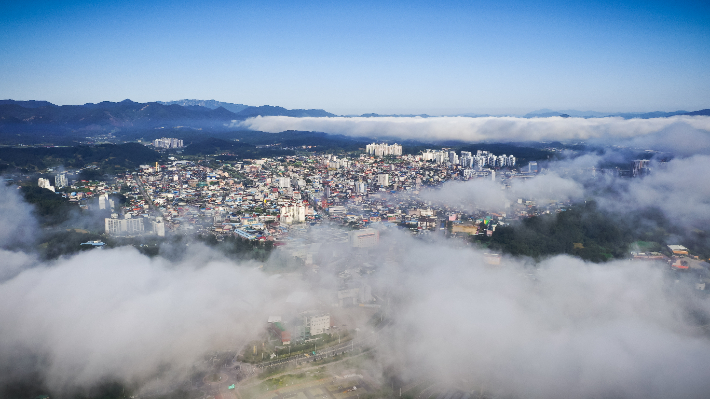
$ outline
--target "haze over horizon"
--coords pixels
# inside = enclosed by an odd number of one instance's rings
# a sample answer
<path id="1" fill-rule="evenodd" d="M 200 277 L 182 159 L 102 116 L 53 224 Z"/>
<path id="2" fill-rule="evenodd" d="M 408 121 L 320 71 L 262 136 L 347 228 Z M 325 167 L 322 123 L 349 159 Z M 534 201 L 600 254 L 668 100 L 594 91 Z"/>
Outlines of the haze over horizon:
<path id="1" fill-rule="evenodd" d="M 0 98 L 47 100 L 57 104 L 80 104 L 107 100 L 164 101 L 192 98 L 256 105 L 268 104 L 300 109 L 319 108 L 338 114 L 380 113 L 385 114 L 522 114 L 543 108 L 591 110 L 605 112 L 691 111 L 710 107 L 710 72 L 706 69 L 710 56 L 710 8 L 703 2 L 683 2 L 672 6 L 657 2 L 595 2 L 578 6 L 556 1 L 533 5 L 517 1 L 490 4 L 451 2 L 434 6 L 421 2 L 338 4 L 312 4 L 269 2 L 242 2 L 235 4 L 209 0 L 198 5 L 167 3 L 61 1 L 49 3 L 36 2 L 4 3 L 0 8 L 0 42 L 5 50 L 0 65 Z"/>

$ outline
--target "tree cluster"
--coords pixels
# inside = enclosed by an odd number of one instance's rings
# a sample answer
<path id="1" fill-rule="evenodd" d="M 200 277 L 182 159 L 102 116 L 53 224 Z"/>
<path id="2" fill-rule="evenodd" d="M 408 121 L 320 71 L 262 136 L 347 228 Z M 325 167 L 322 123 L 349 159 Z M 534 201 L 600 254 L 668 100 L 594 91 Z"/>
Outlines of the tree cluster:
<path id="1" fill-rule="evenodd" d="M 498 226 L 491 238 L 491 247 L 513 255 L 521 255 L 537 258 L 565 253 L 595 262 L 602 262 L 615 258 L 621 258 L 627 256 L 629 245 L 636 239 L 636 235 L 627 225 L 611 214 L 599 210 L 595 202 L 589 202 L 573 206 L 563 212 L 532 217 L 510 226 Z"/>

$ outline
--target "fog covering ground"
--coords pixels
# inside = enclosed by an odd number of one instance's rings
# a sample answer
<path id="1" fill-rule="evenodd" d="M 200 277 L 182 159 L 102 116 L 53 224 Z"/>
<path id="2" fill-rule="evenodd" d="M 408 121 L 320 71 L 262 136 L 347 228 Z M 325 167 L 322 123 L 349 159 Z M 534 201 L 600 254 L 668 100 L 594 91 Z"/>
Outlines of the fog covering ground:
<path id="1" fill-rule="evenodd" d="M 584 140 L 595 143 L 614 143 L 674 152 L 680 155 L 710 152 L 710 116 L 676 116 L 665 118 L 639 119 L 625 119 L 618 117 L 594 118 L 567 118 L 559 117 L 537 118 L 501 117 L 426 117 L 366 117 L 294 118 L 281 116 L 249 118 L 242 122 L 233 121 L 232 126 L 273 133 L 289 130 L 314 131 L 360 137 L 378 137 L 403 140 L 408 139 L 430 142 L 445 140 L 456 140 L 466 142 L 577 141 Z"/>
<path id="2" fill-rule="evenodd" d="M 710 301 L 665 272 L 666 264 L 621 260 L 597 264 L 562 255 L 539 260 L 504 257 L 499 268 L 485 265 L 483 251 L 442 239 L 421 240 L 401 231 L 383 232 L 379 246 L 364 255 L 379 269 L 369 279 L 374 291 L 391 300 L 390 323 L 381 335 L 372 366 L 373 374 L 392 369 L 405 380 L 428 378 L 453 387 L 515 397 L 554 398 L 580 397 L 657 398 L 665 397 L 704 398 L 710 396 L 710 337 L 697 320 L 710 316 Z M 28 378 L 59 396 L 106 381 L 119 381 L 152 393 L 186 377 L 205 353 L 240 348 L 262 330 L 268 315 L 280 313 L 290 292 L 308 292 L 314 305 L 335 289 L 333 275 L 315 279 L 293 274 L 273 277 L 258 269 L 258 263 L 232 261 L 213 249 L 194 243 L 184 254 L 174 257 L 166 247 L 161 256 L 150 258 L 129 247 L 88 251 L 51 261 L 41 261 L 25 244 L 32 241 L 37 223 L 15 187 L 0 187 L 0 374 L 0 393 L 6 384 Z M 652 163 L 653 172 L 644 178 L 620 180 L 571 173 L 615 157 L 614 153 L 576 157 L 547 165 L 547 171 L 530 180 L 515 183 L 506 191 L 486 180 L 450 183 L 428 194 L 434 200 L 465 208 L 505 206 L 505 202 L 519 198 L 595 200 L 606 209 L 623 212 L 653 207 L 688 229 L 707 226 L 710 216 L 710 197 L 703 177 L 710 171 L 710 160 L 701 144 L 666 163 Z M 337 244 L 325 244 L 321 252 L 358 262 L 364 254 Z M 680 130 L 703 137 L 707 132 L 686 124 Z"/>
<path id="3" fill-rule="evenodd" d="M 521 199 L 535 200 L 540 203 L 551 201 L 573 201 L 594 200 L 607 210 L 622 213 L 652 208 L 658 209 L 668 218 L 680 226 L 705 229 L 710 220 L 710 188 L 706 183 L 706 176 L 710 176 L 710 155 L 695 155 L 675 158 L 669 161 L 650 160 L 651 173 L 645 177 L 631 179 L 605 175 L 599 169 L 607 160 L 616 158 L 614 151 L 602 155 L 590 154 L 561 161 L 546 163 L 545 171 L 530 179 L 513 179 L 507 189 L 501 190 L 501 183 L 490 179 L 477 179 L 464 182 L 451 181 L 434 190 L 426 190 L 421 195 L 423 199 L 441 203 L 471 212 L 481 209 L 506 212 L 506 205 Z"/>

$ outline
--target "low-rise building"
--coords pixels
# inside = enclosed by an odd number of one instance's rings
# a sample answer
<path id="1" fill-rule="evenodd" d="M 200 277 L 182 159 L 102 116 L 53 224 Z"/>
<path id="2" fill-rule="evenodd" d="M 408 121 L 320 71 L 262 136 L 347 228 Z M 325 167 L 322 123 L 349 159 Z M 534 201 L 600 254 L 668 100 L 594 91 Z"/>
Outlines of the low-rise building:
<path id="1" fill-rule="evenodd" d="M 379 231 L 371 228 L 350 231 L 348 234 L 351 246 L 358 248 L 368 247 L 372 247 L 378 244 L 379 240 Z"/>

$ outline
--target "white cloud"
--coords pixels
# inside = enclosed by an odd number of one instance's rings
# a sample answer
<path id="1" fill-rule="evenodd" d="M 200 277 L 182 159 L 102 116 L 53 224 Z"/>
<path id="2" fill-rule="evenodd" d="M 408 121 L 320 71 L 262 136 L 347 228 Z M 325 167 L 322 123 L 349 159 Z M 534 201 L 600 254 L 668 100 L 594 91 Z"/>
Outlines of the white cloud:
<path id="1" fill-rule="evenodd" d="M 696 155 L 686 158 L 677 158 L 665 163 L 651 162 L 651 174 L 640 178 L 628 179 L 609 176 L 592 176 L 592 167 L 598 167 L 600 162 L 614 158 L 615 154 L 611 153 L 601 156 L 588 154 L 575 158 L 547 163 L 548 171 L 527 179 L 511 179 L 509 189 L 503 189 L 502 183 L 485 179 L 475 179 L 468 181 L 449 181 L 439 188 L 421 191 L 422 199 L 440 203 L 467 211 L 483 210 L 494 211 L 504 211 L 506 202 L 513 203 L 519 198 L 534 200 L 541 204 L 547 201 L 560 201 L 593 199 L 606 209 L 622 213 L 642 211 L 649 208 L 658 208 L 676 226 L 688 229 L 695 228 L 705 229 L 710 220 L 710 187 L 704 183 L 704 176 L 710 176 L 710 155 Z"/>
<path id="2" fill-rule="evenodd" d="M 684 300 L 679 289 L 669 291 L 662 269 L 651 264 L 617 261 L 602 265 L 588 264 L 578 259 L 562 256 L 551 258 L 528 270 L 538 277 L 535 281 L 525 275 L 520 260 L 504 259 L 502 268 L 487 268 L 479 251 L 443 249 L 438 244 L 407 246 L 401 261 L 403 266 L 394 278 L 397 283 L 394 287 L 402 305 L 392 311 L 395 323 L 391 330 L 392 337 L 383 346 L 382 359 L 403 369 L 408 377 L 439 380 L 465 389 L 481 389 L 503 396 L 542 398 L 592 397 L 654 398 L 672 396 L 698 398 L 704 397 L 710 387 L 703 365 L 710 354 L 710 341 L 703 337 L 683 318 Z M 706 313 L 710 309 L 706 300 L 701 306 Z"/>
<path id="3" fill-rule="evenodd" d="M 104 378 L 112 378 L 124 381 L 140 382 L 168 364 L 172 367 L 171 374 L 180 376 L 208 351 L 239 349 L 262 330 L 269 311 L 277 312 L 289 290 L 298 288 L 300 283 L 281 279 L 270 279 L 253 264 L 238 265 L 224 260 L 204 261 L 204 254 L 196 254 L 185 261 L 173 264 L 162 258 L 150 259 L 130 247 L 108 250 L 92 250 L 39 267 L 29 268 L 0 286 L 0 353 L 11 353 L 16 348 L 26 348 L 47 358 L 42 370 L 50 387 L 62 389 L 74 386 L 88 386 Z"/>
<path id="4" fill-rule="evenodd" d="M 665 164 L 653 163 L 651 174 L 643 178 L 617 182 L 618 195 L 611 195 L 601 196 L 600 200 L 606 207 L 619 210 L 640 209 L 647 207 L 658 207 L 674 224 L 686 227 L 699 227 L 706 228 L 706 224 L 710 222 L 710 187 L 705 182 L 710 173 L 710 156 L 702 155 L 697 155 L 689 158 L 675 159 Z"/>
<path id="5" fill-rule="evenodd" d="M 547 201 L 558 201 L 577 200 L 583 198 L 585 194 L 584 189 L 580 183 L 572 179 L 560 177 L 555 171 L 541 174 L 529 179 L 518 179 L 510 181 L 510 187 L 506 190 L 500 182 L 489 179 L 476 179 L 464 182 L 454 181 L 444 183 L 440 188 L 422 191 L 421 195 L 422 199 L 446 204 L 448 206 L 454 206 L 467 211 L 483 210 L 496 211 L 505 211 L 506 203 L 511 204 L 518 199 L 534 200 L 543 203 Z"/>
<path id="6" fill-rule="evenodd" d="M 500 142 L 513 141 L 588 140 L 593 139 L 616 140 L 646 136 L 670 127 L 675 130 L 701 130 L 701 136 L 707 138 L 710 127 L 710 117 L 700 116 L 676 116 L 668 118 L 640 119 L 631 119 L 627 120 L 617 117 L 583 119 L 554 117 L 548 118 L 485 117 L 478 118 L 458 117 L 389 117 L 367 118 L 360 117 L 306 118 L 295 118 L 279 116 L 259 117 L 240 122 L 234 126 L 273 133 L 289 130 L 315 131 L 361 137 L 396 137 L 404 139 L 429 140 L 460 140 L 469 142 L 490 141 Z"/>
<path id="7" fill-rule="evenodd" d="M 38 225 L 32 214 L 32 206 L 24 202 L 17 186 L 8 186 L 4 184 L 0 184 L 0 220 L 2 223 L 0 226 L 0 248 L 5 247 L 11 247 L 32 241 Z"/>

